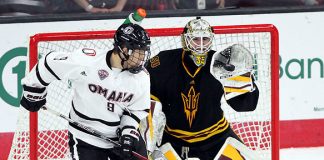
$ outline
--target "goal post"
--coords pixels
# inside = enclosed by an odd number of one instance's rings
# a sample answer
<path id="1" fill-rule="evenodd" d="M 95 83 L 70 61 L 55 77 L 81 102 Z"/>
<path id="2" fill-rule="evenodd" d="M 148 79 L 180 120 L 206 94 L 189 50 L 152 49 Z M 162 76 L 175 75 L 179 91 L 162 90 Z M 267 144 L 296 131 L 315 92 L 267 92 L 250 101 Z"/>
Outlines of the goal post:
<path id="1" fill-rule="evenodd" d="M 279 35 L 275 26 L 271 24 L 256 24 L 254 25 L 214 26 L 215 36 L 214 44 L 212 49 L 217 50 L 225 46 L 230 43 L 240 43 L 250 50 L 254 58 L 254 71 L 256 75 L 256 82 L 260 91 L 259 102 L 256 110 L 252 112 L 236 112 L 224 103 L 222 106 L 225 116 L 229 121 L 234 131 L 249 148 L 261 154 L 262 159 L 267 160 L 279 160 L 279 52 Z M 70 159 L 68 144 L 67 122 L 44 111 L 34 112 L 29 112 L 22 108 L 18 119 L 17 128 L 15 133 L 12 147 L 10 152 L 9 159 Z M 62 51 L 71 52 L 80 48 L 89 48 L 110 50 L 113 46 L 113 38 L 115 31 L 109 31 L 62 32 L 58 33 L 42 33 L 34 35 L 30 39 L 29 54 L 28 62 L 30 71 L 34 65 L 35 65 L 40 57 L 51 51 Z M 152 41 L 151 46 L 152 55 L 156 55 L 160 51 L 169 49 L 180 48 L 181 44 L 180 35 L 184 28 L 160 28 L 158 29 L 147 29 Z M 70 86 L 69 79 L 51 83 L 48 88 L 47 105 L 48 106 L 63 114 L 68 115 L 70 108 L 71 97 L 73 96 Z"/>

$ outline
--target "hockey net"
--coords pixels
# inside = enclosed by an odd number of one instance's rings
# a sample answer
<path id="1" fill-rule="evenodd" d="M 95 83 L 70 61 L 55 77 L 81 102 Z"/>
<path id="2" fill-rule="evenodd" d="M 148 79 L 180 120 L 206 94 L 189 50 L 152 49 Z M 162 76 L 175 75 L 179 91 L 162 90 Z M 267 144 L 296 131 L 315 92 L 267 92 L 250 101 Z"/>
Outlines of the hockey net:
<path id="1" fill-rule="evenodd" d="M 251 51 L 255 59 L 254 69 L 255 69 L 256 80 L 260 93 L 258 105 L 256 110 L 252 112 L 244 112 L 238 113 L 225 104 L 222 107 L 225 113 L 226 118 L 231 122 L 231 126 L 248 147 L 260 154 L 263 160 L 279 160 L 279 152 L 278 135 L 279 131 L 278 88 L 279 79 L 278 58 L 278 33 L 274 25 L 262 24 L 260 25 L 220 26 L 214 27 L 215 33 L 214 50 L 217 50 L 230 43 L 238 43 L 243 45 Z M 69 152 L 68 141 L 68 133 L 67 128 L 68 122 L 46 111 L 41 110 L 37 113 L 30 113 L 21 107 L 18 123 L 9 157 L 9 159 L 71 159 Z M 109 50 L 113 48 L 113 39 L 114 31 L 92 31 L 88 32 L 43 33 L 31 37 L 29 52 L 29 70 L 36 64 L 38 59 L 51 51 L 64 51 L 71 52 L 79 48 L 87 48 L 104 49 Z M 50 84 L 48 89 L 47 106 L 63 114 L 68 115 L 73 94 L 68 80 L 56 81 Z M 164 29 L 148 29 L 152 42 L 151 49 L 153 56 L 160 52 L 159 51 L 181 47 L 180 35 L 183 28 L 166 28 Z"/>

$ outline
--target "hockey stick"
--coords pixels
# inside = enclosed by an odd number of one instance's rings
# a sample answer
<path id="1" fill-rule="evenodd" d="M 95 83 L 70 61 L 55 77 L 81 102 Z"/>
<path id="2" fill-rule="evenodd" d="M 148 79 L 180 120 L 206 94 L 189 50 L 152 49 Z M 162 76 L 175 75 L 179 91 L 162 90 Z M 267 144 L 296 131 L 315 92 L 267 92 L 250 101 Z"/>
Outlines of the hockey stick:
<path id="1" fill-rule="evenodd" d="M 112 140 L 108 137 L 106 136 L 102 133 L 90 127 L 84 125 L 75 121 L 60 113 L 49 108 L 45 106 L 42 106 L 41 108 L 55 115 L 60 117 L 77 126 L 85 130 L 95 136 L 103 139 L 119 147 L 122 145 L 117 142 Z M 134 151 L 132 151 L 132 153 L 133 155 L 141 160 L 148 160 L 147 158 L 138 153 Z"/>

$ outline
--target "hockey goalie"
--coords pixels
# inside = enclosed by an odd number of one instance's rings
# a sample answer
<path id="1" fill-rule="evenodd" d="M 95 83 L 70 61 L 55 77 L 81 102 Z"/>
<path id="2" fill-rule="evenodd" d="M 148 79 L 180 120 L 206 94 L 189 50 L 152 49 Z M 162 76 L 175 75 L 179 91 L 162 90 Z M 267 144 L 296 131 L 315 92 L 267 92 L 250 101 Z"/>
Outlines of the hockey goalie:
<path id="1" fill-rule="evenodd" d="M 165 125 L 162 136 L 159 132 L 155 140 L 146 135 L 149 133 L 155 133 L 154 129 L 158 128 L 160 131 L 162 126 L 153 126 L 153 129 L 149 128 L 145 134 L 150 154 L 153 159 L 196 159 L 205 160 L 220 159 L 225 156 L 229 159 L 228 154 L 222 154 L 218 156 L 220 152 L 224 151 L 228 153 L 229 149 L 222 149 L 223 146 L 229 145 L 240 153 L 243 158 L 252 160 L 259 159 L 255 156 L 245 156 L 250 153 L 248 148 L 243 145 L 233 145 L 232 140 L 226 141 L 229 137 L 237 140 L 237 142 L 242 143 L 239 137 L 234 133 L 221 108 L 221 100 L 225 99 L 226 103 L 238 112 L 248 112 L 256 109 L 259 96 L 259 91 L 254 81 L 253 74 L 253 57 L 248 49 L 240 44 L 231 44 L 217 52 L 211 49 L 213 44 L 214 36 L 213 29 L 207 21 L 198 17 L 187 23 L 181 35 L 182 47 L 177 49 L 162 51 L 150 60 L 148 64 L 147 69 L 150 74 L 151 84 L 151 99 L 161 106 L 161 110 L 165 116 Z M 154 149 L 155 142 L 159 147 Z M 161 120 L 158 124 L 163 125 Z M 154 113 L 152 119 L 154 124 Z"/>

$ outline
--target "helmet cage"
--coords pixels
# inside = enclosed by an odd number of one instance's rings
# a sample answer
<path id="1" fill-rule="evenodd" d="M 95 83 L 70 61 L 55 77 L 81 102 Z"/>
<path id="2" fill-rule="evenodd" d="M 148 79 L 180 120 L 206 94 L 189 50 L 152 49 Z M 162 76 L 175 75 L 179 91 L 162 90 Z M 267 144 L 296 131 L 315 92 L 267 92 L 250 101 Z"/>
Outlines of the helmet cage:
<path id="1" fill-rule="evenodd" d="M 195 54 L 202 55 L 200 54 L 205 54 L 211 49 L 213 40 L 213 34 L 211 33 L 197 32 L 195 33 L 188 33 L 184 34 L 184 39 L 186 47 Z"/>
<path id="2" fill-rule="evenodd" d="M 127 70 L 131 71 L 130 72 L 135 74 L 138 73 L 146 67 L 147 63 L 150 58 L 151 52 L 149 48 L 149 46 L 145 47 L 145 51 L 144 49 L 139 49 L 131 50 L 133 49 L 128 49 L 128 52 L 124 52 L 118 45 L 119 50 L 118 54 L 122 61 L 122 66 L 127 66 L 123 69 Z"/>
<path id="3" fill-rule="evenodd" d="M 151 53 L 149 49 L 147 50 L 129 50 L 128 52 L 128 56 L 129 54 L 127 61 L 126 59 L 127 65 L 127 66 L 131 66 L 131 64 L 137 64 L 134 66 L 126 68 L 130 71 L 130 72 L 135 74 L 138 73 L 146 67 L 147 63 L 150 58 Z M 141 54 L 141 51 L 145 51 L 143 52 Z"/>

